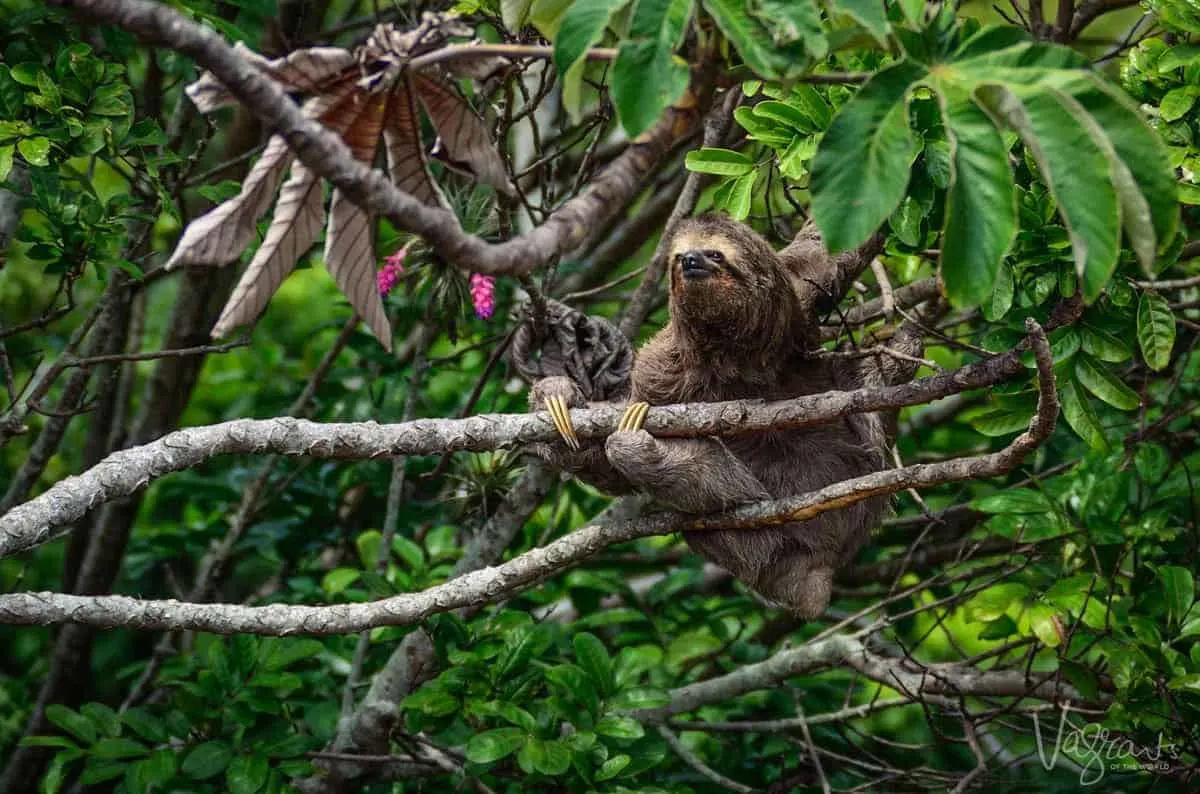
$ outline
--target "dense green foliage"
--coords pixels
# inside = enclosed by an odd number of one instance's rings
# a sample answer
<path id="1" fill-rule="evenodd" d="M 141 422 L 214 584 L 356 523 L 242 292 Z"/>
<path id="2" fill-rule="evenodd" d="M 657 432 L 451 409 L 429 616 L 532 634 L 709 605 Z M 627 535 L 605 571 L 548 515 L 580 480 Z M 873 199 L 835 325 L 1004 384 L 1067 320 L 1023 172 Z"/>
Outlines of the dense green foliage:
<path id="1" fill-rule="evenodd" d="M 520 201 L 506 200 L 436 160 L 432 166 L 468 232 L 498 241 L 540 222 L 597 174 L 609 142 L 643 134 L 688 87 L 689 65 L 713 58 L 728 90 L 745 95 L 722 146 L 702 147 L 697 134 L 665 160 L 615 224 L 533 281 L 548 294 L 576 293 L 589 312 L 616 317 L 625 308 L 671 208 L 655 202 L 691 172 L 709 175 L 698 205 L 745 219 L 781 245 L 810 212 L 832 250 L 854 249 L 882 225 L 888 235 L 880 260 L 894 290 L 939 277 L 950 305 L 927 340 L 925 376 L 1007 350 L 1024 338 L 1026 316 L 1044 321 L 1072 306 L 1079 318 L 1050 333 L 1063 419 L 1052 438 L 1009 477 L 898 494 L 895 514 L 842 579 L 828 618 L 804 625 L 756 602 L 740 584 L 712 575 L 675 535 L 622 544 L 497 604 L 370 632 L 360 660 L 356 634 L 315 639 L 0 626 L 0 763 L 45 747 L 13 791 L 278 792 L 318 773 L 344 718 L 404 638 L 424 629 L 435 650 L 424 680 L 398 701 L 398 723 L 366 761 L 370 791 L 479 791 L 718 792 L 705 767 L 755 790 L 951 790 L 955 785 L 1030 790 L 1186 790 L 1200 765 L 1200 616 L 1194 574 L 1200 549 L 1200 358 L 1200 249 L 1200 16 L 1193 2 L 1157 0 L 1137 29 L 1119 12 L 1079 31 L 1006 25 L 992 14 L 912 2 L 721 0 L 462 0 L 455 7 L 485 41 L 551 45 L 552 57 L 490 82 L 462 85 L 489 114 L 511 173 L 525 172 Z M 16 236 L 0 260 L 0 513 L 120 449 L 184 426 L 295 414 L 330 423 L 525 411 L 525 388 L 503 361 L 520 285 L 500 276 L 491 319 L 472 313 L 468 277 L 385 220 L 377 224 L 379 258 L 411 243 L 401 283 L 385 298 L 398 352 L 391 356 L 358 324 L 313 250 L 275 296 L 247 343 L 155 360 L 75 364 L 78 358 L 204 346 L 236 269 L 161 270 L 184 223 L 234 192 L 261 134 L 244 110 L 199 117 L 182 92 L 200 71 L 189 59 L 33 1 L 0 6 L 0 181 L 23 201 Z M 0 562 L 0 592 L 76 590 L 254 605 L 360 603 L 440 585 L 527 475 L 518 449 L 391 462 L 227 457 L 157 480 L 140 496 L 96 509 L 64 539 Z M 749 693 L 715 699 L 667 723 L 630 715 L 669 704 L 679 690 L 802 647 L 840 622 L 892 662 L 1043 676 L 1081 696 L 1057 745 L 1060 706 L 987 692 L 940 698 L 888 687 L 842 664 L 783 673 Z M 380 12 L 404 29 L 424 5 L 243 0 L 170 5 L 260 52 L 361 41 Z M 900 460 L 924 463 L 997 450 L 1028 426 L 1037 393 L 1031 376 L 901 414 Z M 576 481 L 554 479 L 502 555 L 513 558 L 587 524 L 611 500 Z M 840 341 L 866 345 L 892 318 L 836 329 L 843 314 L 886 288 L 870 270 L 828 322 Z M 81 566 L 89 536 L 116 554 Z M 661 299 L 641 331 L 643 338 L 667 319 Z M 51 704 L 30 730 L 40 692 Z M 587 58 L 593 47 L 616 48 L 611 58 Z"/>

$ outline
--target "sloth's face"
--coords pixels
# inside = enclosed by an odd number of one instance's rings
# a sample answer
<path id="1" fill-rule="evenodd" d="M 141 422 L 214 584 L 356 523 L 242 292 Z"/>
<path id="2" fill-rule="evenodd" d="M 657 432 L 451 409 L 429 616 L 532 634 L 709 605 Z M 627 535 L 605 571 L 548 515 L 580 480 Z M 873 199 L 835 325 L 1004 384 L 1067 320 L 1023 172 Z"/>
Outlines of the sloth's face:
<path id="1" fill-rule="evenodd" d="M 701 234 L 684 230 L 673 240 L 670 257 L 674 276 L 685 285 L 710 279 L 727 280 L 742 277 L 744 268 L 740 265 L 740 253 L 735 243 L 723 235 Z"/>
<path id="2" fill-rule="evenodd" d="M 704 216 L 681 223 L 668 248 L 672 318 L 676 324 L 702 336 L 708 344 L 719 344 L 724 340 L 743 347 L 776 326 L 790 308 L 785 302 L 790 293 L 790 283 L 773 249 L 749 227 L 723 217 Z"/>
<path id="3" fill-rule="evenodd" d="M 711 222 L 686 224 L 675 236 L 669 249 L 671 293 L 677 307 L 695 320 L 744 320 L 744 313 L 761 304 L 770 288 L 770 274 L 763 272 L 775 258 L 768 253 L 768 262 L 761 262 L 761 252 L 747 250 L 745 233 L 735 236 L 736 229 L 727 232 Z"/>

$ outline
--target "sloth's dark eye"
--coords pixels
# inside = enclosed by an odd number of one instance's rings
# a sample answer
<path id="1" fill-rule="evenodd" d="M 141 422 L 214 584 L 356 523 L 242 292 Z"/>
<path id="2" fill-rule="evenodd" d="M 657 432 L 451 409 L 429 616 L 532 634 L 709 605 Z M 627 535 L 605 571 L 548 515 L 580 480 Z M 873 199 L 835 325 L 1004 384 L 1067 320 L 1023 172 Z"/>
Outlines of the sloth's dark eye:
<path id="1" fill-rule="evenodd" d="M 714 250 L 704 252 L 706 257 L 716 264 L 720 265 L 725 262 L 725 257 L 720 251 Z"/>

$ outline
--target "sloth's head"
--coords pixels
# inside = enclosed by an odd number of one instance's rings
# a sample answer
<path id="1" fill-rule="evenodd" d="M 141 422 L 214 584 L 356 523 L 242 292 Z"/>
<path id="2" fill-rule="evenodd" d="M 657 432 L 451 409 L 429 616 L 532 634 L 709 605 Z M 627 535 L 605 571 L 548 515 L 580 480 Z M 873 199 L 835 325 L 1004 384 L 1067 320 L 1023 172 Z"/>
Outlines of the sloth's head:
<path id="1" fill-rule="evenodd" d="M 677 326 L 700 341 L 719 343 L 724 340 L 770 344 L 788 333 L 795 308 L 794 295 L 788 273 L 767 241 L 747 225 L 720 216 L 706 215 L 680 222 L 668 246 L 671 317 Z"/>

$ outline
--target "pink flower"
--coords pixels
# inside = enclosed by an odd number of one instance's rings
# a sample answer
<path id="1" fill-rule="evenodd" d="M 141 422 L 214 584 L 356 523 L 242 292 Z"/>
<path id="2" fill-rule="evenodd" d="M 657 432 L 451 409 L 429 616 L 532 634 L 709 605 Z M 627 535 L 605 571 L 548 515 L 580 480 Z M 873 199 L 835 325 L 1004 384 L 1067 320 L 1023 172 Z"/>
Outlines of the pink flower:
<path id="1" fill-rule="evenodd" d="M 493 315 L 495 307 L 494 293 L 495 289 L 495 279 L 491 276 L 475 273 L 470 276 L 470 292 L 476 316 L 482 319 L 488 319 Z"/>
<path id="2" fill-rule="evenodd" d="M 379 291 L 384 297 L 395 287 L 404 271 L 403 262 L 407 254 L 407 245 L 385 258 L 384 266 L 379 271 L 377 275 L 377 282 Z"/>

